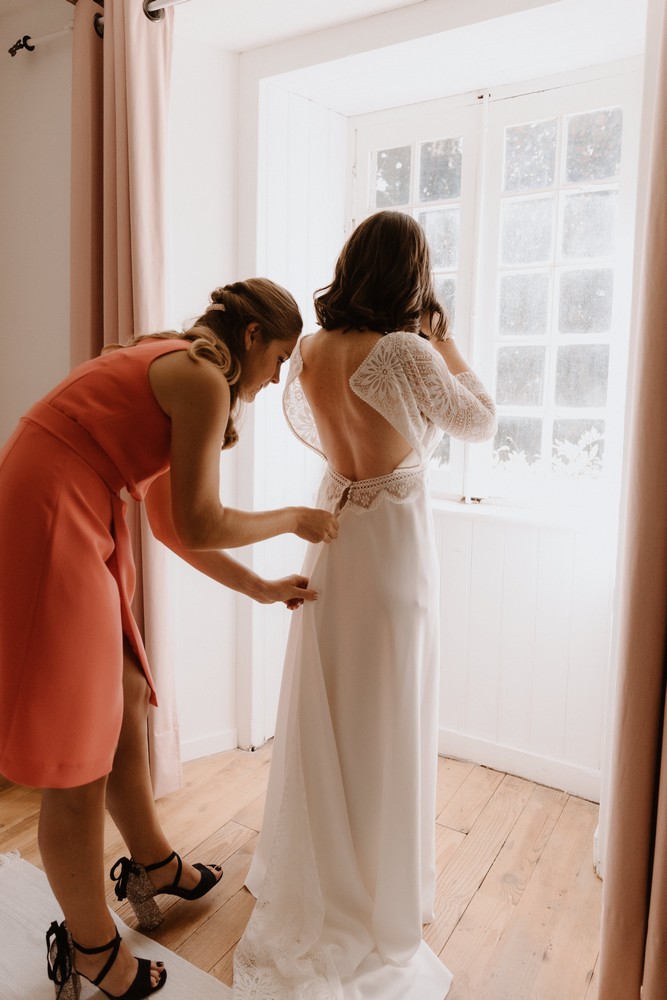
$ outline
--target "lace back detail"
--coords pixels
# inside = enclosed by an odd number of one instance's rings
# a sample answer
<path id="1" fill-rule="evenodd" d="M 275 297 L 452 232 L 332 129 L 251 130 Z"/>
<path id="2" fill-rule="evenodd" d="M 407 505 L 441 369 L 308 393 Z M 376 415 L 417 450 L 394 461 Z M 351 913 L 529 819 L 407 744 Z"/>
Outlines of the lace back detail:
<path id="1" fill-rule="evenodd" d="M 426 470 L 421 466 L 399 469 L 388 475 L 360 481 L 351 481 L 328 467 L 321 484 L 317 502 L 328 509 L 338 512 L 345 507 L 359 513 L 375 509 L 384 500 L 396 503 L 408 503 L 422 495 L 425 488 Z"/>
<path id="2" fill-rule="evenodd" d="M 283 411 L 289 427 L 296 437 L 321 457 L 325 458 L 311 409 L 300 384 L 299 377 L 303 367 L 303 363 L 299 341 L 292 355 L 288 374 L 283 395 Z"/>
<path id="3" fill-rule="evenodd" d="M 428 461 L 444 432 L 465 441 L 474 442 L 485 440 L 495 434 L 496 424 L 494 403 L 477 377 L 471 370 L 452 377 L 443 359 L 431 344 L 412 333 L 394 332 L 379 339 L 349 380 L 351 390 L 387 420 L 410 444 L 423 464 Z M 313 414 L 300 383 L 303 362 L 299 341 L 292 355 L 283 398 L 283 410 L 290 429 L 307 446 L 325 459 Z"/>
<path id="4" fill-rule="evenodd" d="M 384 417 L 411 444 L 423 463 L 430 457 L 444 431 L 456 438 L 470 442 L 485 440 L 495 432 L 495 410 L 493 402 L 474 372 L 466 372 L 453 377 L 443 359 L 430 343 L 412 333 L 396 332 L 385 336 L 378 341 L 349 380 L 352 391 Z"/>

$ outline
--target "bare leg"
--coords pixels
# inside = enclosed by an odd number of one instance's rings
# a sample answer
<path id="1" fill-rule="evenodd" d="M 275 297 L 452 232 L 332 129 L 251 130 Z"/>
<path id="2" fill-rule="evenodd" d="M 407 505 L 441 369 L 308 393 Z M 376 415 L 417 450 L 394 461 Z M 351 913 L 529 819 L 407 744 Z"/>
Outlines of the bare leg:
<path id="1" fill-rule="evenodd" d="M 115 926 L 105 901 L 105 876 L 103 862 L 105 777 L 89 784 L 70 789 L 46 789 L 43 793 L 38 832 L 40 851 L 50 885 L 61 907 L 73 938 L 84 947 L 97 947 L 110 941 L 115 936 Z M 112 995 L 123 995 L 136 977 L 137 962 L 123 944 L 117 959 L 101 985 Z M 90 956 L 75 952 L 77 970 L 93 980 L 108 958 L 110 953 Z M 152 977 L 154 984 L 159 980 L 160 969 L 153 964 Z"/>
<path id="2" fill-rule="evenodd" d="M 162 830 L 154 800 L 150 776 L 146 726 L 150 692 L 143 672 L 131 648 L 126 642 L 124 652 L 123 686 L 124 710 L 121 732 L 111 774 L 108 778 L 106 796 L 107 807 L 126 844 L 133 859 L 145 866 L 164 860 L 173 850 Z M 176 859 L 167 866 L 147 873 L 156 889 L 172 883 L 177 873 Z M 195 888 L 201 878 L 200 872 L 184 861 L 179 885 L 185 889 Z"/>

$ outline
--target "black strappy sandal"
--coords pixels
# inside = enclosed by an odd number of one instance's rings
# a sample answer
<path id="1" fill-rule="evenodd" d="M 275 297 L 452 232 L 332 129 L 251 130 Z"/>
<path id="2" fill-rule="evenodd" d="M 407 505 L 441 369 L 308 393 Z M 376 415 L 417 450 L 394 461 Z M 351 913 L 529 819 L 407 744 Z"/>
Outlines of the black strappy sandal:
<path id="1" fill-rule="evenodd" d="M 141 929 L 146 930 L 154 930 L 162 923 L 163 915 L 153 897 L 160 894 L 167 894 L 191 901 L 201 898 L 218 884 L 222 875 L 222 870 L 219 865 L 213 866 L 214 870 L 202 864 L 192 866 L 202 874 L 199 883 L 192 889 L 184 889 L 178 886 L 182 871 L 182 860 L 174 850 L 164 861 L 145 866 L 123 856 L 115 863 L 110 872 L 110 878 L 116 882 L 115 892 L 118 900 L 128 899 L 134 911 Z M 155 889 L 146 873 L 168 865 L 175 857 L 178 863 L 176 877 L 170 885 Z M 221 872 L 217 878 L 215 872 Z"/>
<path id="2" fill-rule="evenodd" d="M 81 989 L 80 977 L 89 978 L 74 968 L 74 948 L 85 954 L 100 954 L 111 950 L 111 954 L 100 972 L 94 980 L 89 980 L 95 986 L 110 1000 L 142 1000 L 163 987 L 167 977 L 166 969 L 162 969 L 158 981 L 154 986 L 151 977 L 151 962 L 147 959 L 138 959 L 138 969 L 134 980 L 129 988 L 121 995 L 114 995 L 105 990 L 100 984 L 112 967 L 116 959 L 120 948 L 121 940 L 118 930 L 111 941 L 99 947 L 85 948 L 73 940 L 65 922 L 59 924 L 54 920 L 46 934 L 47 954 L 47 977 L 54 983 L 56 1000 L 79 1000 Z"/>

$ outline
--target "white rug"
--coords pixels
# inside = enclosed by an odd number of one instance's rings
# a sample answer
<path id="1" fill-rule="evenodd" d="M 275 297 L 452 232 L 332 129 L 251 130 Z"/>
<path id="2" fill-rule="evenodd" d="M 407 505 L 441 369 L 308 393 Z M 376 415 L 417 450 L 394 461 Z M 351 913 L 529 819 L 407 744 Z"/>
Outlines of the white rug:
<path id="1" fill-rule="evenodd" d="M 54 1000 L 54 988 L 47 975 L 45 934 L 53 920 L 62 920 L 62 913 L 51 891 L 44 873 L 21 858 L 17 852 L 0 855 L 0 1000 Z M 230 988 L 162 946 L 127 926 L 113 913 L 120 932 L 134 955 L 164 961 L 168 971 L 168 980 L 158 996 L 164 1000 L 229 1000 L 233 994 Z M 102 994 L 83 978 L 81 1000 L 101 1000 Z"/>

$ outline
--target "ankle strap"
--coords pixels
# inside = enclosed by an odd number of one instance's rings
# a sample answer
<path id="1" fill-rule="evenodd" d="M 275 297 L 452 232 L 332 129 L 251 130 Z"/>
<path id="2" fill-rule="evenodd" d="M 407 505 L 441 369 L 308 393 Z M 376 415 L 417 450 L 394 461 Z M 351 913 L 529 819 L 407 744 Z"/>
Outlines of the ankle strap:
<path id="1" fill-rule="evenodd" d="M 177 870 L 175 878 L 172 881 L 172 886 L 178 886 L 182 871 L 182 861 L 179 855 L 174 850 L 164 861 L 148 865 L 143 866 L 146 872 L 155 870 L 167 865 L 175 858 L 177 861 Z"/>
<path id="2" fill-rule="evenodd" d="M 182 862 L 180 856 L 173 850 L 170 855 L 162 861 L 147 865 L 141 865 L 133 859 L 122 857 L 116 861 L 109 873 L 111 879 L 116 882 L 115 893 L 118 900 L 122 902 L 127 896 L 127 890 L 128 880 L 131 875 L 140 878 L 146 878 L 146 872 L 155 870 L 167 865 L 175 858 L 178 862 L 176 878 L 172 881 L 172 886 L 177 886 L 180 880 L 182 869 Z"/>
<path id="3" fill-rule="evenodd" d="M 106 944 L 101 946 L 89 948 L 84 947 L 72 939 L 73 947 L 84 954 L 99 954 L 111 949 L 111 954 L 98 975 L 95 979 L 90 981 L 96 986 L 100 984 L 111 968 L 117 956 L 121 942 L 119 931 L 117 929 L 114 938 Z"/>
<path id="4" fill-rule="evenodd" d="M 155 870 L 167 865 L 175 858 L 177 858 L 179 863 L 179 875 L 182 865 L 180 857 L 174 850 L 172 852 L 165 860 L 148 865 L 143 865 L 144 871 L 150 871 Z"/>

